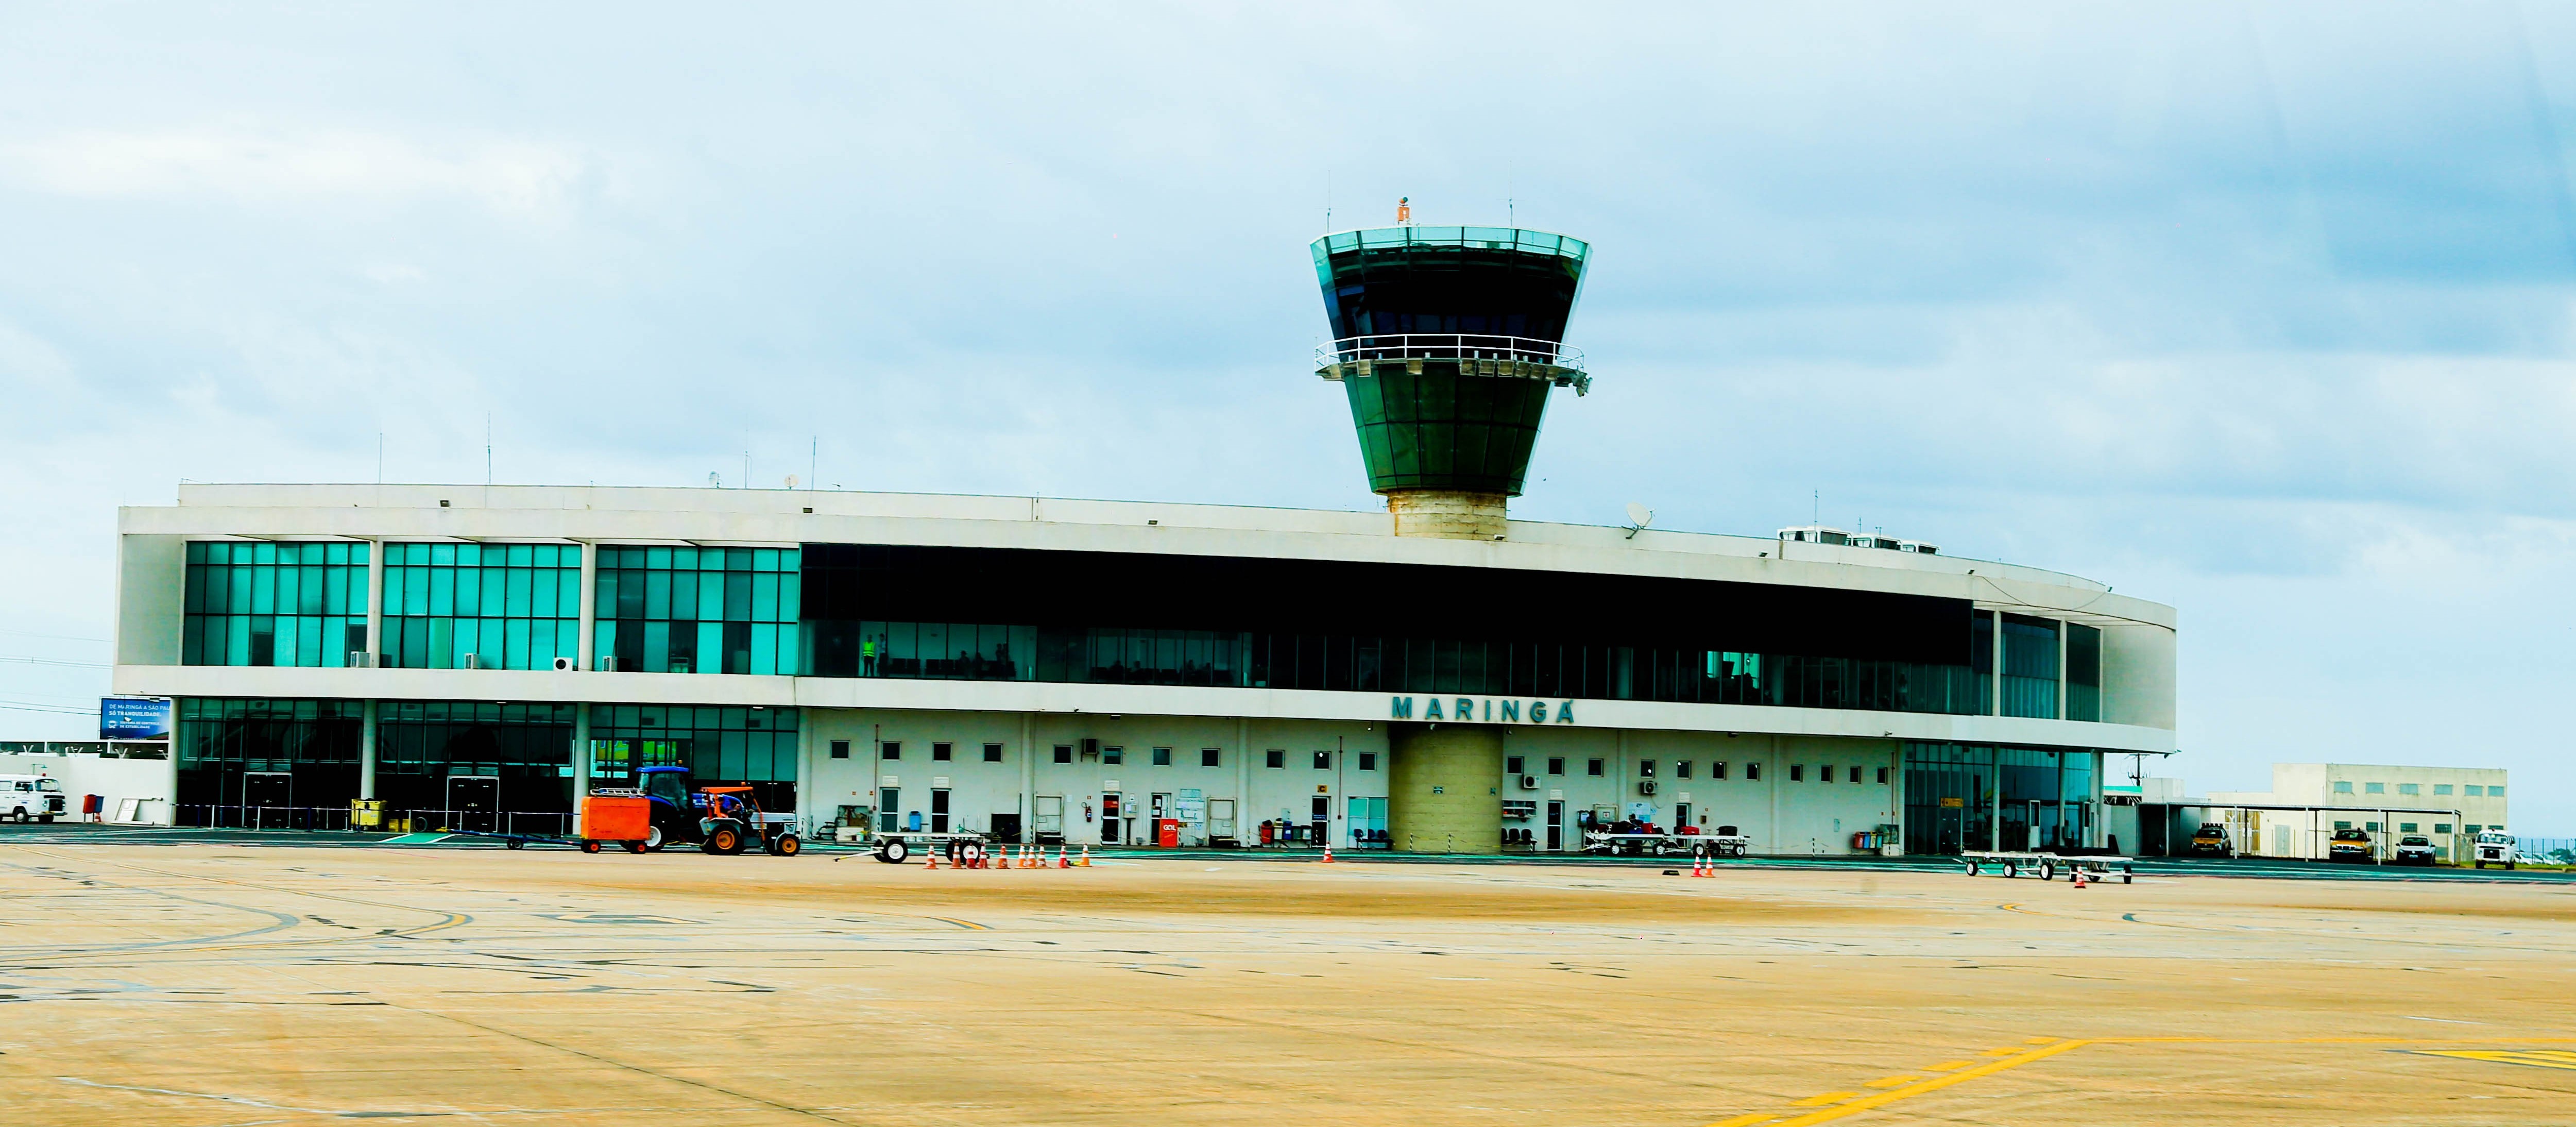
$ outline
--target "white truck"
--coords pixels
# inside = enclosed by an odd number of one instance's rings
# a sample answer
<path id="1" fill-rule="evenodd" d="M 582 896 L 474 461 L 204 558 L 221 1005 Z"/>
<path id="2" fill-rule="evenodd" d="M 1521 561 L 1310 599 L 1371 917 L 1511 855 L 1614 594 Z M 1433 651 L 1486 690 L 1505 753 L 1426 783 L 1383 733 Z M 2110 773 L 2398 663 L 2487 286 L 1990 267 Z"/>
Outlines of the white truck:
<path id="1" fill-rule="evenodd" d="M 66 796 L 59 781 L 46 776 L 22 774 L 0 774 L 0 817 L 24 823 L 32 819 L 38 822 L 49 823 L 66 814 Z"/>

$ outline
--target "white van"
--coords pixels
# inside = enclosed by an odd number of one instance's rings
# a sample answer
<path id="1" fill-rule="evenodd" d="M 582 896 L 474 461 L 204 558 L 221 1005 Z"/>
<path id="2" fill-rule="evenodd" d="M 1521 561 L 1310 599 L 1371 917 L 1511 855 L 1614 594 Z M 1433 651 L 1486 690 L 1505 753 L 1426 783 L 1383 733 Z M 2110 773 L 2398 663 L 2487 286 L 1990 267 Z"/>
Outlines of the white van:
<path id="1" fill-rule="evenodd" d="M 66 812 L 66 799 L 59 781 L 46 776 L 18 774 L 0 774 L 0 817 L 23 823 L 31 820 L 50 823 Z"/>
<path id="2" fill-rule="evenodd" d="M 2491 830 L 2478 833 L 2474 847 L 2474 867 L 2483 869 L 2491 862 L 2500 864 L 2509 870 L 2515 868 L 2516 856 L 2516 840 L 2511 834 Z"/>

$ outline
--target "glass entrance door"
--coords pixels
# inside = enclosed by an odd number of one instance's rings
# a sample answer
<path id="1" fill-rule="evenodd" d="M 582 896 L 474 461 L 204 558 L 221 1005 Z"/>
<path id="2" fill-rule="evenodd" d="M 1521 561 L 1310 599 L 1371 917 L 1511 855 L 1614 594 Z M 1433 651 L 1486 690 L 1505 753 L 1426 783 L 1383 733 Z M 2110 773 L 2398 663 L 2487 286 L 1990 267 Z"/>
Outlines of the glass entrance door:
<path id="1" fill-rule="evenodd" d="M 1546 805 L 1545 848 L 1551 851 L 1561 851 L 1564 847 L 1564 826 L 1565 804 L 1562 800 L 1549 800 Z"/>

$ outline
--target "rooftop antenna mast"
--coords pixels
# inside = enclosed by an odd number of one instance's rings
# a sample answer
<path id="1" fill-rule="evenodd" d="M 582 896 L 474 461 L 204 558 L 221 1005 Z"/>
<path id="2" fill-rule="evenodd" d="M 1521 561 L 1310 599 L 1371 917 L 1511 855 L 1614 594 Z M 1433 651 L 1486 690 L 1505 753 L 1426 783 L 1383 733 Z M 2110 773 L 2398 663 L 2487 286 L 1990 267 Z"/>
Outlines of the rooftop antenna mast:
<path id="1" fill-rule="evenodd" d="M 487 488 L 493 483 L 493 452 L 492 435 L 493 431 L 492 414 L 487 411 L 487 443 L 486 447 L 487 459 Z"/>

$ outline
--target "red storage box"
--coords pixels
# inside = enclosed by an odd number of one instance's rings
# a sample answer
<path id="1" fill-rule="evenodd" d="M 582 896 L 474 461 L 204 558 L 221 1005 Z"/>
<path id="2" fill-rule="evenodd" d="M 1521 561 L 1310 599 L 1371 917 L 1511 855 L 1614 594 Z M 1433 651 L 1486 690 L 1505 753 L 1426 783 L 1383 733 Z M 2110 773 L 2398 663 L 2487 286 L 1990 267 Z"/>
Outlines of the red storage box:
<path id="1" fill-rule="evenodd" d="M 592 795 L 584 797 L 580 835 L 589 840 L 608 842 L 642 841 L 649 837 L 650 800 L 642 797 Z"/>

